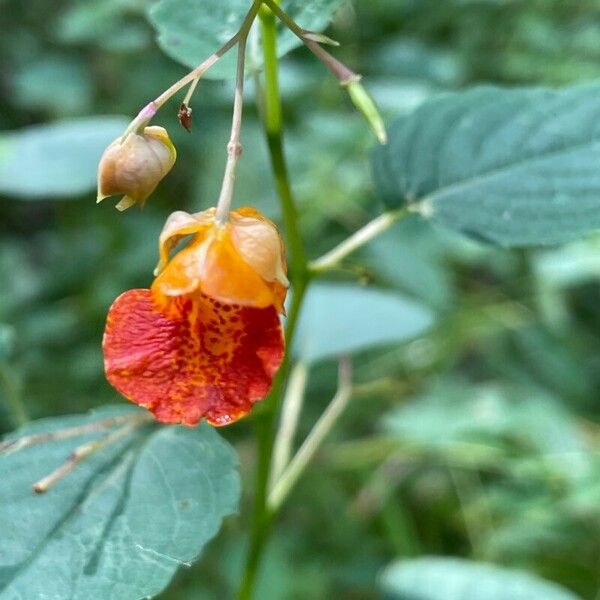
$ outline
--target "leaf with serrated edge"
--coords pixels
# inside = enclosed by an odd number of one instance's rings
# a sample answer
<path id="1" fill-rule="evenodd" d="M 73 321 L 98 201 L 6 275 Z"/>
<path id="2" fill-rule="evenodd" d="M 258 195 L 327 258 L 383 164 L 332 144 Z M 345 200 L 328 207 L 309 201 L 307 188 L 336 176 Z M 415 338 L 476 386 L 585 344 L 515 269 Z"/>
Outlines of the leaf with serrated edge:
<path id="1" fill-rule="evenodd" d="M 505 246 L 521 246 L 565 242 L 600 226 L 600 85 L 587 85 L 561 90 L 537 88 L 510 89 L 482 87 L 459 93 L 442 94 L 426 102 L 410 115 L 401 118 L 389 129 L 389 144 L 373 151 L 374 176 L 383 200 L 391 207 L 407 204 L 426 218 L 444 225 Z"/>

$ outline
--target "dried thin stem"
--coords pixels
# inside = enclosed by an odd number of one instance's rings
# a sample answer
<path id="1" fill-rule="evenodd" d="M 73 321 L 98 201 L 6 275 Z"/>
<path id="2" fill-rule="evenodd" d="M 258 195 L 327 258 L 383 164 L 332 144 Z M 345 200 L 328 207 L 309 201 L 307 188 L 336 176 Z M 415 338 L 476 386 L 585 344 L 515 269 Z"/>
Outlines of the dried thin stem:
<path id="1" fill-rule="evenodd" d="M 233 193 L 235 178 L 235 171 L 239 157 L 242 151 L 240 140 L 243 106 L 244 79 L 246 44 L 252 21 L 251 19 L 245 28 L 241 28 L 238 44 L 237 70 L 231 131 L 230 138 L 227 148 L 227 161 L 215 216 L 215 220 L 219 223 L 225 223 L 228 219 Z M 255 16 L 260 6 L 260 2 L 254 4 L 249 14 L 253 12 Z"/>
<path id="2" fill-rule="evenodd" d="M 402 208 L 397 210 L 384 213 L 368 223 L 327 253 L 309 264 L 310 271 L 314 273 L 320 273 L 336 267 L 343 259 L 384 232 L 400 219 L 408 215 L 410 210 Z"/>
<path id="3" fill-rule="evenodd" d="M 167 101 L 180 90 L 190 83 L 192 83 L 191 90 L 186 96 L 185 104 L 188 103 L 199 80 L 217 61 L 237 44 L 239 43 L 241 39 L 246 37 L 248 31 L 258 12 L 263 0 L 254 0 L 254 1 L 241 26 L 238 32 L 216 51 L 194 69 L 172 85 L 155 99 L 142 109 L 129 125 L 123 135 L 123 140 L 130 132 L 141 130 L 148 122 Z"/>
<path id="4" fill-rule="evenodd" d="M 201 78 L 201 75 L 199 75 L 195 77 L 187 91 L 183 101 L 182 104 L 187 105 L 185 106 L 189 105 L 191 99 Z"/>
<path id="5" fill-rule="evenodd" d="M 343 86 L 360 80 L 361 76 L 353 71 L 334 57 L 317 43 L 314 33 L 303 29 L 273 0 L 263 0 L 264 3 L 285 25 L 289 29 L 318 57 L 339 81 Z"/>
<path id="6" fill-rule="evenodd" d="M 60 466 L 54 471 L 34 484 L 32 489 L 39 494 L 46 492 L 53 485 L 71 472 L 83 461 L 93 454 L 114 443 L 125 436 L 145 422 L 149 420 L 148 415 L 136 415 L 136 419 L 130 419 L 130 422 L 99 439 L 80 445 L 74 450 L 65 463 Z"/>
<path id="7" fill-rule="evenodd" d="M 312 429 L 295 455 L 274 486 L 268 498 L 268 506 L 273 511 L 278 510 L 308 464 L 313 458 L 323 441 L 347 406 L 352 394 L 352 370 L 350 360 L 346 358 L 340 360 L 338 372 L 338 389 L 335 395 Z"/>
<path id="8" fill-rule="evenodd" d="M 279 427 L 276 435 L 271 463 L 270 484 L 271 490 L 289 462 L 294 439 L 304 399 L 308 373 L 308 367 L 303 361 L 299 361 L 291 371 L 285 396 L 283 400 Z"/>
<path id="9" fill-rule="evenodd" d="M 94 432 L 115 427 L 133 420 L 137 420 L 141 418 L 140 414 L 136 413 L 106 418 L 83 425 L 67 428 L 47 433 L 33 434 L 12 440 L 8 440 L 0 443 L 0 453 L 12 453 L 34 445 L 49 443 L 83 435 Z M 152 417 L 144 414 L 143 416 L 148 420 Z"/>

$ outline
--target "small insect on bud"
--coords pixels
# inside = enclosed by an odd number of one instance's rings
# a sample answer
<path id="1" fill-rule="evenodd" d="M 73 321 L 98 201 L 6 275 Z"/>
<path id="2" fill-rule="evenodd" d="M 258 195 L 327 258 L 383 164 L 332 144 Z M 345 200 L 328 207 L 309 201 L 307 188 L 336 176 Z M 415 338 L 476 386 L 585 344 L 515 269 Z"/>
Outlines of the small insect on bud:
<path id="1" fill-rule="evenodd" d="M 98 189 L 97 202 L 117 194 L 125 195 L 115 207 L 122 212 L 137 202 L 142 206 L 158 184 L 172 168 L 176 159 L 176 151 L 165 129 L 157 126 L 149 126 L 144 129 L 143 134 L 131 133 L 123 140 L 119 137 L 107 147 L 100 160 L 98 168 Z"/>
<path id="2" fill-rule="evenodd" d="M 182 126 L 189 132 L 191 131 L 192 119 L 192 108 L 182 102 L 178 111 L 178 118 Z"/>

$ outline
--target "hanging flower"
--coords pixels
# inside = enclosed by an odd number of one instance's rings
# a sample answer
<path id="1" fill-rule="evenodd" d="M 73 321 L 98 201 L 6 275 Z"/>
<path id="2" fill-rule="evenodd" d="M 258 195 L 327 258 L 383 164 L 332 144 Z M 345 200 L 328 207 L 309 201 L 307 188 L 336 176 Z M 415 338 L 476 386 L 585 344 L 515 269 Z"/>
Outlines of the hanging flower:
<path id="1" fill-rule="evenodd" d="M 129 133 L 123 141 L 120 136 L 107 147 L 102 156 L 98 168 L 98 187 L 97 202 L 117 194 L 125 195 L 115 207 L 122 212 L 137 202 L 142 206 L 158 184 L 172 168 L 176 159 L 176 151 L 165 129 L 157 126 L 149 126 L 144 129 L 143 134 Z"/>
<path id="2" fill-rule="evenodd" d="M 288 288 L 283 245 L 275 225 L 251 207 L 231 212 L 229 221 L 223 224 L 216 222 L 214 208 L 193 215 L 179 211 L 169 217 L 160 236 L 160 260 L 151 289 L 130 290 L 118 297 L 109 310 L 103 344 L 107 379 L 116 389 L 133 402 L 147 408 L 162 422 L 194 425 L 203 418 L 213 425 L 225 425 L 235 421 L 249 412 L 255 402 L 265 397 L 284 356 L 284 340 L 279 318 Z M 187 235 L 193 236 L 188 244 L 171 258 L 170 251 Z"/>

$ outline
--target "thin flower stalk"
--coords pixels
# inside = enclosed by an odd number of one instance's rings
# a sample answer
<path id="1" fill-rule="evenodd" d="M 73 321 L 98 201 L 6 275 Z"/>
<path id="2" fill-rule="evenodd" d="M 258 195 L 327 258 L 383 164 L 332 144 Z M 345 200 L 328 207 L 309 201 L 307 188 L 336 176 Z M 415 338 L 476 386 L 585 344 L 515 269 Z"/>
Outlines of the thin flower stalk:
<path id="1" fill-rule="evenodd" d="M 279 426 L 274 444 L 270 476 L 270 488 L 272 489 L 274 484 L 279 478 L 289 462 L 296 432 L 304 400 L 308 374 L 308 368 L 306 362 L 298 361 L 290 372 L 289 380 L 282 406 Z"/>
<path id="2" fill-rule="evenodd" d="M 130 133 L 142 129 L 165 103 L 185 86 L 191 83 L 191 92 L 186 95 L 185 104 L 188 104 L 199 80 L 216 62 L 237 44 L 239 43 L 241 38 L 246 37 L 249 30 L 258 12 L 263 0 L 255 0 L 243 21 L 239 31 L 223 45 L 195 68 L 183 77 L 173 84 L 156 98 L 145 106 L 131 122 L 123 134 L 123 139 Z"/>
<path id="3" fill-rule="evenodd" d="M 231 204 L 235 180 L 235 171 L 239 157 L 242 151 L 240 140 L 242 120 L 244 84 L 244 72 L 246 44 L 248 31 L 240 37 L 238 48 L 236 83 L 234 97 L 234 103 L 230 138 L 227 148 L 227 161 L 221 189 L 217 205 L 215 220 L 219 223 L 223 223 L 227 220 Z"/>
<path id="4" fill-rule="evenodd" d="M 352 368 L 349 359 L 345 358 L 340 360 L 338 372 L 338 389 L 335 395 L 316 423 L 296 454 L 277 481 L 268 497 L 268 505 L 271 511 L 277 511 L 307 466 L 314 456 L 324 440 L 345 409 L 352 396 Z"/>

